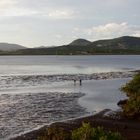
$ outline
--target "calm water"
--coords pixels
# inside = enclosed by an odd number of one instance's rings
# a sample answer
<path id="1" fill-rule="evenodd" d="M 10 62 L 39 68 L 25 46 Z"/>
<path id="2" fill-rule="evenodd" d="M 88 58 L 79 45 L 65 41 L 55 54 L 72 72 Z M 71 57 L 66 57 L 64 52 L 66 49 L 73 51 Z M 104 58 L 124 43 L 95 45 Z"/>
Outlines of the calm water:
<path id="1" fill-rule="evenodd" d="M 2 75 L 21 74 L 21 75 L 26 74 L 59 74 L 84 73 L 105 72 L 111 71 L 128 70 L 139 69 L 140 67 L 140 56 L 129 56 L 131 55 L 125 56 L 114 55 L 108 56 L 102 56 L 98 55 L 100 56 L 0 56 L 0 74 Z"/>
<path id="2" fill-rule="evenodd" d="M 84 80 L 81 87 L 78 82 L 74 85 L 73 81 L 61 80 L 57 81 L 53 76 L 59 74 L 58 78 L 65 74 L 88 74 L 104 72 L 119 71 L 127 71 L 140 69 L 140 56 L 125 56 L 113 55 L 111 56 L 0 56 L 0 139 L 7 139 L 13 135 L 17 135 L 24 132 L 35 129 L 43 125 L 56 121 L 72 118 L 78 117 L 86 114 L 89 112 L 99 111 L 106 108 L 118 109 L 116 103 L 121 99 L 126 97 L 120 92 L 119 88 L 129 80 L 128 78 L 124 79 L 96 80 Z M 46 75 L 50 75 L 49 80 L 45 78 Z M 66 76 L 69 78 L 69 75 Z"/>

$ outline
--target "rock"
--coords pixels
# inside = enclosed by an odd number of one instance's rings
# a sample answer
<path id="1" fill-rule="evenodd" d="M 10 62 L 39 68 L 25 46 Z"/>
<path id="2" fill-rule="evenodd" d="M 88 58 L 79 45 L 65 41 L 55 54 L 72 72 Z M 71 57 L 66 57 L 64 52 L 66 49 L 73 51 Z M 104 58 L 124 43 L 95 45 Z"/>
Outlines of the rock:
<path id="1" fill-rule="evenodd" d="M 126 104 L 128 100 L 129 99 L 124 99 L 126 100 L 121 100 L 116 104 L 121 107 L 122 106 Z"/>

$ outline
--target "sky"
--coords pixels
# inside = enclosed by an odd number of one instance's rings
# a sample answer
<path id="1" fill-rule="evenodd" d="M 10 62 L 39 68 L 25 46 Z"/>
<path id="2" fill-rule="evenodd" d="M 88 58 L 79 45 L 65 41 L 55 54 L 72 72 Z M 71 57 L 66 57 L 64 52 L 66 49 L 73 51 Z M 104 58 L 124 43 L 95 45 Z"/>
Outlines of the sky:
<path id="1" fill-rule="evenodd" d="M 79 38 L 83 38 L 92 41 L 103 39 L 114 38 L 127 35 L 140 37 L 140 0 L 0 0 L 0 42 L 16 43 L 27 47 L 50 46 L 61 45 L 68 44 L 74 40 Z"/>

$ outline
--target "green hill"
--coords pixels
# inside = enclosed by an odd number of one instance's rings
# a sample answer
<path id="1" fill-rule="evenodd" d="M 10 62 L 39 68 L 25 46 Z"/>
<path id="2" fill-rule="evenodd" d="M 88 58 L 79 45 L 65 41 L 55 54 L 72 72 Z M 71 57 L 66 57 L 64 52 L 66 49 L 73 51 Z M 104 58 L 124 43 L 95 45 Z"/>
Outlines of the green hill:
<path id="1" fill-rule="evenodd" d="M 87 40 L 83 39 L 79 39 L 75 40 L 68 45 L 73 46 L 86 46 L 90 44 L 91 44 L 91 42 Z"/>
<path id="2" fill-rule="evenodd" d="M 101 40 L 93 42 L 89 45 L 92 47 L 100 48 L 115 49 L 140 49 L 140 39 L 139 37 L 135 37 L 126 36 L 122 37 L 113 39 L 105 40 Z"/>
<path id="3" fill-rule="evenodd" d="M 7 54 L 12 55 L 50 55 L 79 55 L 83 54 L 87 55 L 102 54 L 140 54 L 140 37 L 136 37 L 124 36 L 122 37 L 113 39 L 94 41 L 96 42 L 91 42 L 83 39 L 79 39 L 74 41 L 68 45 L 59 46 L 55 47 L 43 48 L 39 48 L 25 49 L 9 52 L 5 52 L 1 51 L 0 54 L 3 55 Z"/>

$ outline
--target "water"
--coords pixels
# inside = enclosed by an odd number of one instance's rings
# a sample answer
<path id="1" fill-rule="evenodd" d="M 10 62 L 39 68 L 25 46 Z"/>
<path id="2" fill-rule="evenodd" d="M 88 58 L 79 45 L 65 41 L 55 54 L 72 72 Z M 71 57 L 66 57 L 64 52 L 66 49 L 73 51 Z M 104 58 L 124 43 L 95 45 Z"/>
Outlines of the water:
<path id="1" fill-rule="evenodd" d="M 123 56 L 115 55 L 111 55 L 109 56 L 0 56 L 0 73 L 1 75 L 20 74 L 18 75 L 29 74 L 33 75 L 36 74 L 63 74 L 82 73 L 86 74 L 88 73 L 103 72 L 114 71 L 123 70 L 130 69 L 128 70 L 139 69 L 140 67 L 139 65 L 140 61 L 140 56 L 137 55 L 133 56 Z"/>
<path id="2" fill-rule="evenodd" d="M 127 71 L 136 70 L 140 69 L 140 56 L 127 56 L 111 55 L 109 56 L 0 56 L 0 139 L 7 139 L 13 135 L 17 135 L 24 132 L 35 129 L 49 123 L 66 119 L 78 117 L 87 114 L 88 112 L 92 112 L 99 111 L 106 108 L 116 109 L 119 107 L 115 104 L 120 100 L 126 97 L 122 94 L 119 89 L 121 86 L 131 79 L 130 78 L 104 79 L 100 78 L 100 80 L 89 80 L 91 76 L 90 74 L 94 73 L 122 71 L 124 72 Z M 73 78 L 83 77 L 82 86 L 80 86 L 78 80 L 74 86 Z"/>

